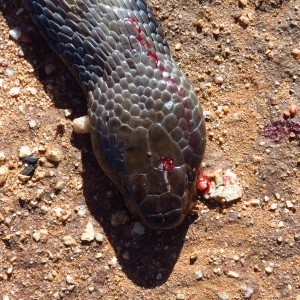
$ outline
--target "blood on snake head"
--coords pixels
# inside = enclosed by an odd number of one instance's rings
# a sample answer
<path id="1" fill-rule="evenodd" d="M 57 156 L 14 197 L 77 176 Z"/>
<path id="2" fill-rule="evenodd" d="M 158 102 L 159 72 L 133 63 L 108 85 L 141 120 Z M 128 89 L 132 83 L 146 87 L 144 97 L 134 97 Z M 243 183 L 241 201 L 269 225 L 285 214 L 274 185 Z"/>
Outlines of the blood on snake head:
<path id="1" fill-rule="evenodd" d="M 124 160 L 127 172 L 127 174 L 122 176 L 122 182 L 124 197 L 130 211 L 134 214 L 139 216 L 145 225 L 153 229 L 162 230 L 172 228 L 178 225 L 189 211 L 193 202 L 191 198 L 194 196 L 194 187 L 192 170 L 185 162 L 182 151 L 170 136 L 160 124 L 152 124 L 148 130 L 144 128 L 138 127 L 132 136 L 126 151 Z"/>

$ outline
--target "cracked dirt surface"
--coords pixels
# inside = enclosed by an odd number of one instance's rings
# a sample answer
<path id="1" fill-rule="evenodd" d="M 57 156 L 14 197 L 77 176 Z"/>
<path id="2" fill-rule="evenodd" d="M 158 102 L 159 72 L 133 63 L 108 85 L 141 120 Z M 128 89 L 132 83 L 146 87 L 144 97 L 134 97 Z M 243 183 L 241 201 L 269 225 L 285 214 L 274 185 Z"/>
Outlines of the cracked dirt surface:
<path id="1" fill-rule="evenodd" d="M 300 45 L 300 0 L 185 1 L 150 1 L 163 27 L 175 57 L 190 79 L 206 113 L 209 140 L 205 158 L 206 169 L 231 168 L 238 176 L 245 193 L 242 200 L 225 207 L 213 202 L 201 202 L 199 217 L 188 216 L 183 224 L 174 230 L 156 233 L 146 229 L 142 236 L 131 231 L 138 220 L 131 218 L 122 226 L 112 227 L 112 217 L 125 210 L 124 204 L 112 185 L 99 168 L 93 154 L 89 137 L 73 134 L 71 120 L 86 113 L 84 97 L 68 71 L 42 40 L 19 1 L 0 0 L 0 153 L 0 166 L 8 171 L 8 177 L 0 188 L 0 294 L 3 299 L 259 299 L 300 299 L 300 252 L 299 185 L 300 163 L 299 136 L 297 132 L 288 132 L 280 144 L 263 136 L 264 126 L 288 115 L 290 105 L 300 106 L 300 61 L 298 56 Z M 37 167 L 29 182 L 20 176 L 25 164 L 18 158 L 21 146 L 29 146 L 33 156 L 40 158 Z M 88 222 L 92 223 L 97 238 L 89 242 L 82 241 L 81 236 Z M 59 161 L 55 163 L 46 159 L 51 148 L 58 152 Z M 17 27 L 23 32 L 17 42 L 9 34 L 9 30 Z M 48 75 L 44 68 L 53 64 L 56 70 Z M 300 116 L 296 115 L 292 120 L 297 127 Z"/>

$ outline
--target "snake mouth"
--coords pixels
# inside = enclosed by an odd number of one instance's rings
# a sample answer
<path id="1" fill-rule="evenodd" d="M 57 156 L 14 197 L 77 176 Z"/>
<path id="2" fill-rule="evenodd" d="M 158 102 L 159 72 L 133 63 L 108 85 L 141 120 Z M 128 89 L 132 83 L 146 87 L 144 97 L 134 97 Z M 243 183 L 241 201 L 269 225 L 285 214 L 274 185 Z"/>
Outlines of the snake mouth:
<path id="1" fill-rule="evenodd" d="M 143 199 L 139 205 L 139 213 L 145 224 L 149 227 L 156 230 L 163 230 L 172 228 L 178 225 L 183 219 L 182 206 L 184 202 L 184 197 L 180 197 L 177 195 L 168 192 L 160 195 L 148 195 Z"/>
<path id="2" fill-rule="evenodd" d="M 163 230 L 170 229 L 175 227 L 181 222 L 182 218 L 181 209 L 175 209 L 175 210 L 162 214 L 163 213 L 157 214 L 147 214 L 143 216 L 144 223 L 149 227 L 156 230 Z"/>

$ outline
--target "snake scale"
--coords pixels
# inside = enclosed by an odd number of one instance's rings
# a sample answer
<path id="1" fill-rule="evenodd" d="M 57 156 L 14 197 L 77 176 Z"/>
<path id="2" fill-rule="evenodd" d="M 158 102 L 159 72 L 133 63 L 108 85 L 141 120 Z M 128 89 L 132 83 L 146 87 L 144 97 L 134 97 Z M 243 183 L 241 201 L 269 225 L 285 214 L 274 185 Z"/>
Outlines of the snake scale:
<path id="1" fill-rule="evenodd" d="M 140 218 L 143 223 L 156 231 L 175 227 L 182 221 L 193 205 L 196 191 L 195 184 L 198 170 L 204 154 L 206 139 L 206 132 L 202 110 L 189 81 L 173 59 L 162 29 L 154 17 L 148 4 L 143 0 L 23 0 L 24 4 L 45 40 L 67 65 L 80 84 L 87 97 L 89 115 L 91 123 L 91 138 L 95 155 L 101 167 L 123 195 L 129 211 Z"/>

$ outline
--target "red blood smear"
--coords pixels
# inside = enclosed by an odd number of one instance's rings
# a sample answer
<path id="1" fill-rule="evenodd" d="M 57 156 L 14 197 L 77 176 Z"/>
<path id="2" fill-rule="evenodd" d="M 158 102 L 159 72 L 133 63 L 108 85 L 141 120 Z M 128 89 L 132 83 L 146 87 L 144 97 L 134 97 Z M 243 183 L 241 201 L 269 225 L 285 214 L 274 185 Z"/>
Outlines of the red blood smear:
<path id="1" fill-rule="evenodd" d="M 296 122 L 288 120 L 276 120 L 270 124 L 265 126 L 263 130 L 263 136 L 272 140 L 276 143 L 281 143 L 285 137 L 289 135 L 290 133 L 294 133 L 295 135 L 295 139 L 299 140 L 300 138 L 300 122 Z"/>
<path id="2" fill-rule="evenodd" d="M 152 48 L 150 44 L 141 36 L 142 31 L 140 27 L 139 28 L 138 23 L 133 17 L 129 17 L 124 20 L 130 22 L 137 31 L 137 36 L 136 38 L 142 46 L 146 46 L 148 49 L 147 56 L 154 61 L 154 62 L 157 68 L 158 66 L 161 73 L 167 72 L 167 71 L 165 67 L 161 65 L 158 56 L 154 53 L 152 52 Z M 182 98 L 188 97 L 184 88 L 181 88 L 179 91 L 178 89 L 175 81 L 170 75 L 166 77 L 167 81 L 174 86 L 174 92 L 179 94 L 178 95 Z M 183 116 L 181 117 L 186 119 L 188 123 L 188 128 L 189 134 L 190 136 L 191 130 L 190 119 L 186 118 L 187 114 L 187 110 L 189 110 L 189 107 L 185 104 L 183 100 L 182 99 L 182 103 L 184 110 Z"/>
<path id="3" fill-rule="evenodd" d="M 174 167 L 175 169 L 175 165 L 174 165 L 172 157 L 163 157 L 161 158 L 163 165 L 163 171 L 169 171 L 173 169 Z"/>

